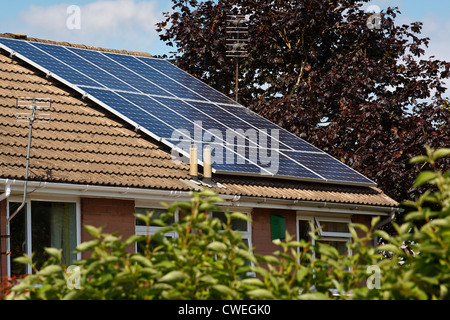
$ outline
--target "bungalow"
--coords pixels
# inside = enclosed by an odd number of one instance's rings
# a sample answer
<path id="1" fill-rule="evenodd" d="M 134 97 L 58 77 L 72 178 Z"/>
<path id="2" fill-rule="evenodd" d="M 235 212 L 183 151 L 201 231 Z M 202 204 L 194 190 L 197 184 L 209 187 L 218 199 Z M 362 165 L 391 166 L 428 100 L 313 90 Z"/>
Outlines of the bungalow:
<path id="1" fill-rule="evenodd" d="M 0 276 L 17 275 L 33 272 L 30 268 L 14 263 L 13 259 L 27 252 L 38 264 L 45 260 L 44 246 L 62 248 L 65 264 L 82 257 L 73 253 L 73 249 L 80 243 L 89 239 L 89 235 L 83 230 L 82 225 L 103 226 L 106 232 L 118 231 L 123 237 L 153 231 L 158 227 L 143 227 L 134 217 L 134 212 L 163 209 L 161 202 L 171 202 L 189 199 L 189 192 L 206 188 L 216 191 L 225 201 L 219 205 L 224 210 L 240 211 L 250 216 L 252 222 L 236 225 L 246 242 L 259 254 L 267 254 L 275 250 L 272 239 L 282 237 L 285 230 L 299 238 L 306 237 L 310 220 L 322 229 L 323 239 L 342 251 L 350 236 L 346 224 L 350 222 L 369 224 L 372 217 L 381 216 L 385 224 L 399 208 L 397 202 L 390 198 L 374 185 L 314 179 L 294 179 L 286 175 L 246 174 L 245 170 L 211 170 L 207 158 L 200 155 L 184 153 L 190 162 L 174 158 L 174 151 L 167 139 L 159 139 L 150 125 L 144 130 L 124 116 L 115 100 L 97 99 L 91 94 L 82 95 L 68 75 L 64 79 L 64 60 L 57 71 L 51 72 L 26 54 L 12 50 L 1 39 L 16 39 L 17 46 L 29 42 L 54 44 L 56 48 L 83 48 L 87 54 L 94 52 L 116 53 L 122 56 L 150 57 L 144 53 L 117 51 L 27 38 L 23 36 L 3 34 L 0 39 Z M 154 83 L 164 88 L 163 78 L 154 78 Z M 135 114 L 137 121 L 145 116 L 143 112 Z M 168 103 L 179 103 L 177 99 L 166 99 Z M 212 212 L 213 216 L 221 217 L 222 212 Z M 36 51 L 36 60 L 42 52 Z"/>

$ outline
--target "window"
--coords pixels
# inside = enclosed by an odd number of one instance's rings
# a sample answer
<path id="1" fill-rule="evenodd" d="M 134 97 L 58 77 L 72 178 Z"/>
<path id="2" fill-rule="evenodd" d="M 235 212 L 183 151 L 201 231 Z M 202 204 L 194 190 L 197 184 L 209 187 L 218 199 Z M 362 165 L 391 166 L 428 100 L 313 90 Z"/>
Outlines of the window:
<path id="1" fill-rule="evenodd" d="M 146 235 L 153 234 L 162 227 L 158 225 L 152 224 L 149 226 L 145 225 L 144 221 L 136 218 L 135 227 L 135 233 L 138 235 Z M 146 215 L 151 212 L 153 212 L 152 219 L 160 219 L 162 215 L 168 211 L 165 209 L 158 208 L 136 207 L 134 212 Z M 166 220 L 165 223 L 168 224 L 175 223 L 173 222 L 178 221 L 178 212 L 176 212 L 174 216 Z M 177 234 L 174 232 L 169 232 L 165 234 L 166 237 L 173 238 L 177 237 Z M 143 253 L 145 249 L 137 243 L 136 252 Z"/>
<path id="2" fill-rule="evenodd" d="M 237 219 L 233 219 L 231 222 L 231 226 L 232 230 L 238 231 L 241 233 L 244 244 L 245 244 L 249 249 L 251 245 L 251 241 L 250 222 L 243 220 Z M 216 218 L 218 219 L 224 223 L 227 221 L 224 212 L 212 212 L 210 217 Z"/>
<path id="3" fill-rule="evenodd" d="M 38 270 L 49 257 L 43 248 L 52 247 L 62 249 L 62 263 L 67 266 L 71 264 L 78 258 L 74 251 L 78 243 L 77 206 L 76 202 L 62 202 L 32 201 L 28 200 L 26 204 L 16 216 L 10 221 L 9 230 L 11 237 L 9 240 L 9 249 L 11 253 L 8 260 L 9 275 L 20 275 L 32 272 L 31 267 L 16 263 L 13 259 L 24 254 L 31 256 L 33 252 L 33 262 L 36 266 Z M 8 216 L 14 213 L 16 209 L 20 206 L 20 203 L 10 201 L 8 207 Z"/>
<path id="4" fill-rule="evenodd" d="M 298 238 L 315 244 L 315 241 L 310 237 L 309 233 L 311 230 L 311 222 L 314 227 L 318 229 L 318 234 L 321 236 L 320 243 L 325 243 L 330 245 L 337 249 L 340 254 L 351 254 L 346 246 L 346 242 L 351 242 L 351 235 L 348 228 L 348 224 L 351 222 L 349 218 L 321 217 L 298 217 Z"/>

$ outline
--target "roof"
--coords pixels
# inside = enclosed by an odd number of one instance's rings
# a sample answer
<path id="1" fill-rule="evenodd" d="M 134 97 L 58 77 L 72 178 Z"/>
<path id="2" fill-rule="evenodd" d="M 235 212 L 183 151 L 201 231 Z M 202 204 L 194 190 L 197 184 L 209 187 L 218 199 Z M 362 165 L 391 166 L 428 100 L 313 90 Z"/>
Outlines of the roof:
<path id="1" fill-rule="evenodd" d="M 171 162 L 171 149 L 141 132 L 135 132 L 134 128 L 96 104 L 88 100 L 83 100 L 80 94 L 51 78 L 47 79 L 42 72 L 2 52 L 0 59 L 0 178 L 24 180 L 25 171 L 28 128 L 28 122 L 17 122 L 15 117 L 17 113 L 30 111 L 16 106 L 16 97 L 51 98 L 52 106 L 47 112 L 51 113 L 52 120 L 48 123 L 34 123 L 29 180 L 52 182 L 184 191 L 196 190 L 196 185 L 188 182 L 190 178 L 188 164 Z M 327 202 L 391 207 L 399 205 L 376 187 L 346 186 L 286 180 L 263 177 L 256 178 L 222 175 L 214 175 L 214 181 L 219 183 L 211 188 L 221 194 L 264 198 Z M 134 52 L 114 51 L 126 54 L 140 54 Z M 96 47 L 95 50 L 107 50 Z"/>

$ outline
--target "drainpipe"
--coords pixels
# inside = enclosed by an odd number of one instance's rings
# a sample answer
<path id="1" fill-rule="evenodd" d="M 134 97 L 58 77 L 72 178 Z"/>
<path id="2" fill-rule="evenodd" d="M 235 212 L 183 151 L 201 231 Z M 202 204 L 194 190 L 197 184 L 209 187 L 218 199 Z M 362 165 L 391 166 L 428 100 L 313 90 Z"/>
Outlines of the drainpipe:
<path id="1" fill-rule="evenodd" d="M 380 221 L 375 225 L 374 230 L 376 230 L 384 226 L 389 223 L 394 219 L 395 213 L 397 211 L 392 210 L 391 214 L 386 218 Z M 374 237 L 373 242 L 374 240 L 374 246 L 376 247 L 378 244 L 378 237 Z"/>

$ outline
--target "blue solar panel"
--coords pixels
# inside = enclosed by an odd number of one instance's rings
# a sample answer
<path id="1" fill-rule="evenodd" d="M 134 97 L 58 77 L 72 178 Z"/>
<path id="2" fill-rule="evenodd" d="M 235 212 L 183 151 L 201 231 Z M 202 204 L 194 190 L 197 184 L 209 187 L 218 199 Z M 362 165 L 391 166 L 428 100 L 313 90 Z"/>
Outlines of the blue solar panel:
<path id="1" fill-rule="evenodd" d="M 14 51 L 49 71 L 62 77 L 70 83 L 88 86 L 98 86 L 98 83 L 63 63 L 35 47 L 34 45 L 24 41 L 0 38 L 0 42 L 7 46 Z"/>
<path id="2" fill-rule="evenodd" d="M 115 61 L 125 66 L 137 74 L 146 79 L 156 84 L 164 90 L 166 91 L 165 96 L 174 96 L 183 99 L 205 100 L 204 98 L 188 89 L 162 73 L 156 70 L 147 64 L 143 62 L 137 58 L 133 56 L 128 55 L 110 54 L 105 54 L 109 57 Z"/>
<path id="3" fill-rule="evenodd" d="M 372 181 L 319 149 L 264 118 L 252 112 L 173 65 L 164 60 L 81 49 L 47 44 L 0 38 L 0 44 L 4 50 L 19 53 L 19 57 L 63 81 L 82 93 L 87 93 L 90 98 L 125 120 L 187 155 L 192 142 L 198 145 L 200 162 L 202 158 L 202 148 L 208 143 L 212 149 L 212 168 L 219 173 L 236 173 L 251 175 L 266 175 L 284 178 L 350 184 L 375 185 Z"/>
<path id="4" fill-rule="evenodd" d="M 138 59 L 152 67 L 182 84 L 194 92 L 200 95 L 205 98 L 211 102 L 218 103 L 238 105 L 235 101 L 226 96 L 219 92 L 182 70 L 170 63 L 164 60 L 151 58 L 142 57 L 138 57 Z"/>
<path id="5" fill-rule="evenodd" d="M 144 128 L 147 128 L 157 136 L 162 137 L 171 135 L 174 129 L 169 126 L 163 124 L 156 116 L 151 113 L 151 101 L 146 101 L 146 105 L 135 105 L 132 101 L 128 101 L 119 94 L 112 91 L 87 87 L 79 87 L 84 91 L 99 100 L 135 123 Z M 137 94 L 133 96 L 139 97 Z M 157 105 L 156 101 L 153 105 Z"/>
<path id="6" fill-rule="evenodd" d="M 75 48 L 67 48 L 71 51 L 106 71 L 111 74 L 120 79 L 126 79 L 126 83 L 130 85 L 134 89 L 130 90 L 123 87 L 123 90 L 133 91 L 138 90 L 143 93 L 154 95 L 168 95 L 167 91 L 162 89 L 148 80 L 141 77 L 129 69 L 122 65 L 111 59 L 106 55 L 100 52 L 94 51 Z M 86 70 L 85 74 L 88 74 Z"/>
<path id="7" fill-rule="evenodd" d="M 36 43 L 35 46 L 61 61 L 71 66 L 81 73 L 96 81 L 97 82 L 96 86 L 102 86 L 114 90 L 122 90 L 134 92 L 138 91 L 112 74 L 107 72 L 106 72 L 92 63 L 75 54 L 71 51 L 64 47 L 41 43 Z M 74 83 L 75 85 L 79 85 L 78 83 Z"/>
<path id="8" fill-rule="evenodd" d="M 300 152 L 286 151 L 285 154 L 293 160 L 304 165 L 306 167 L 329 181 L 351 181 L 357 183 L 371 183 L 371 180 L 350 168 L 343 163 L 325 153 L 314 153 Z"/>

